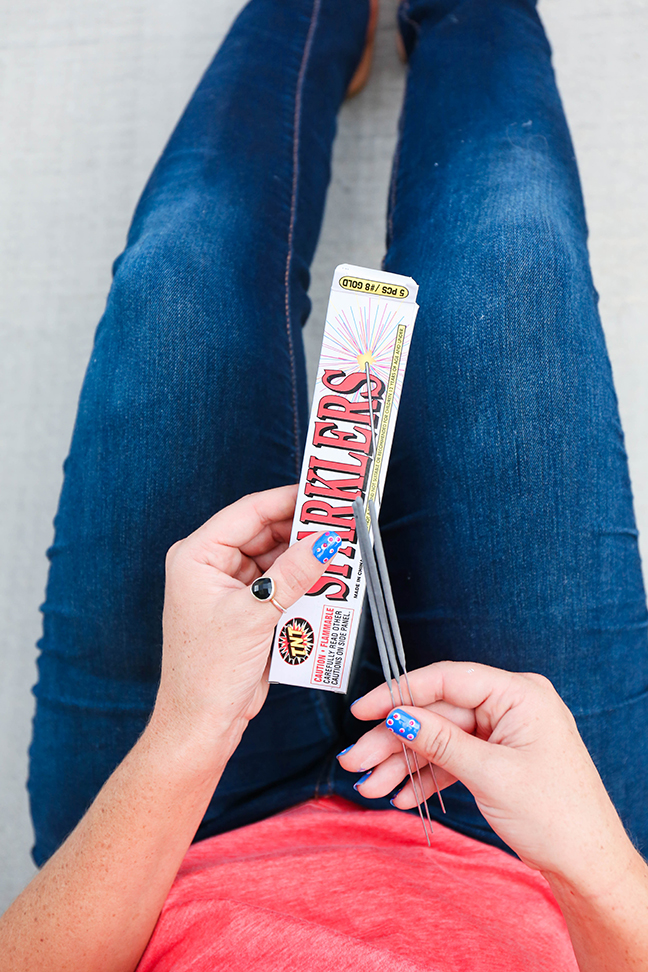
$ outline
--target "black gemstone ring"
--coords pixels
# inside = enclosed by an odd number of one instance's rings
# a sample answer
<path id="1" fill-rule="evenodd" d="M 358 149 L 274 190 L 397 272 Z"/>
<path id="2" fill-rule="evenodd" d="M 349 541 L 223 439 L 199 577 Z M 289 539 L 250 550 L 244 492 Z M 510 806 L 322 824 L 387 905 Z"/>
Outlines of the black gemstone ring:
<path id="1" fill-rule="evenodd" d="M 278 603 L 275 597 L 275 584 L 273 579 L 269 577 L 260 577 L 255 580 L 251 586 L 250 590 L 255 599 L 263 602 L 268 601 L 272 603 L 282 614 L 286 609 Z"/>

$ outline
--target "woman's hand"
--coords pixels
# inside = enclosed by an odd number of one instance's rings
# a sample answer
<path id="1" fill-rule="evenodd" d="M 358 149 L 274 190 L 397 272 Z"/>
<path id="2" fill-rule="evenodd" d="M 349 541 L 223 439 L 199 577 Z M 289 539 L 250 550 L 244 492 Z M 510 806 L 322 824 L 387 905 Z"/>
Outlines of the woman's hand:
<path id="1" fill-rule="evenodd" d="M 272 634 L 281 613 L 271 602 L 257 602 L 248 589 L 253 580 L 265 573 L 274 578 L 278 603 L 287 608 L 313 585 L 339 546 L 339 538 L 324 549 L 318 542 L 320 560 L 312 554 L 319 533 L 287 549 L 297 490 L 293 486 L 247 496 L 224 510 L 170 550 L 167 563 L 162 676 L 153 718 L 133 748 L 111 775 L 76 828 L 0 920 L 0 972 L 129 972 L 135 968 L 148 942 L 166 896 L 227 763 L 247 723 L 260 709 L 267 691 L 266 671 Z"/>
<path id="2" fill-rule="evenodd" d="M 460 779 L 474 795 L 478 806 L 495 831 L 529 866 L 547 872 L 556 872 L 582 884 L 609 880 L 609 856 L 605 854 L 605 874 L 595 873 L 601 847 L 615 848 L 621 867 L 626 865 L 629 842 L 570 712 L 547 679 L 536 674 L 515 674 L 476 664 L 439 662 L 409 674 L 413 695 L 421 707 L 401 707 L 421 725 L 411 741 L 393 733 L 384 722 L 367 733 L 339 760 L 347 771 L 374 770 L 358 790 L 366 797 L 385 796 L 407 776 L 401 741 L 421 756 L 420 763 L 433 762 L 440 787 Z M 385 719 L 393 709 L 386 684 L 380 686 L 352 705 L 353 715 L 362 720 Z M 412 786 L 409 780 L 393 802 L 396 807 L 404 809 L 416 806 Z M 421 769 L 428 796 L 434 791 L 429 769 Z"/>
<path id="3" fill-rule="evenodd" d="M 319 533 L 288 547 L 298 486 L 289 486 L 249 495 L 219 512 L 191 535 L 173 546 L 168 553 L 163 628 L 164 639 L 161 681 L 152 723 L 204 732 L 207 738 L 232 732 L 234 746 L 248 722 L 259 712 L 268 691 L 267 672 L 272 635 L 282 612 L 272 603 L 258 601 L 250 594 L 249 585 L 262 574 L 275 579 L 275 599 L 286 609 L 315 584 L 339 544 L 332 543 L 323 562 L 312 554 Z"/>
<path id="4" fill-rule="evenodd" d="M 515 674 L 476 664 L 441 662 L 410 673 L 409 680 L 418 707 L 406 705 L 393 710 L 387 685 L 380 686 L 352 705 L 353 715 L 362 720 L 387 720 L 364 735 L 339 761 L 347 771 L 374 770 L 358 788 L 367 797 L 385 796 L 407 775 L 401 743 L 419 755 L 419 763 L 432 761 L 442 788 L 459 779 L 472 791 L 478 806 L 495 831 L 531 867 L 543 871 L 564 915 L 581 972 L 643 972 L 648 966 L 648 868 L 629 840 L 568 710 L 548 680 L 536 674 Z M 416 804 L 409 780 L 394 801 L 403 810 Z M 434 791 L 428 767 L 422 770 L 427 796 Z M 399 733 L 395 711 L 407 716 L 404 735 Z"/>

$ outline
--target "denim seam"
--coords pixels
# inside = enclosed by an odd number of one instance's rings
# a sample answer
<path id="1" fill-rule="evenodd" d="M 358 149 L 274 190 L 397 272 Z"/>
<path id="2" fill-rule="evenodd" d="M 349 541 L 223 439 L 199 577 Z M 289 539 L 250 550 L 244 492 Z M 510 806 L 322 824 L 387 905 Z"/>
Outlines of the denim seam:
<path id="1" fill-rule="evenodd" d="M 396 201 L 396 191 L 400 162 L 403 134 L 403 121 L 405 109 L 405 100 L 404 100 L 399 123 L 398 141 L 395 152 L 389 191 L 389 202 L 388 207 L 387 230 L 388 237 L 387 242 L 388 249 L 391 248 L 393 237 L 393 217 Z M 405 0 L 401 5 L 401 10 L 405 19 L 411 24 L 416 31 L 418 36 L 421 29 L 420 25 L 410 17 L 409 13 L 410 7 L 410 0 Z M 382 262 L 382 269 L 385 269 L 386 255 Z"/>
<path id="2" fill-rule="evenodd" d="M 285 276 L 285 301 L 286 323 L 291 372 L 293 412 L 293 427 L 295 451 L 296 474 L 299 479 L 301 465 L 296 366 L 291 327 L 290 298 L 290 272 L 292 263 L 298 194 L 300 133 L 303 88 L 315 32 L 318 22 L 321 5 L 321 0 L 314 0 L 295 93 L 295 105 L 293 121 L 293 151 L 292 155 L 293 169 L 289 231 Z"/>

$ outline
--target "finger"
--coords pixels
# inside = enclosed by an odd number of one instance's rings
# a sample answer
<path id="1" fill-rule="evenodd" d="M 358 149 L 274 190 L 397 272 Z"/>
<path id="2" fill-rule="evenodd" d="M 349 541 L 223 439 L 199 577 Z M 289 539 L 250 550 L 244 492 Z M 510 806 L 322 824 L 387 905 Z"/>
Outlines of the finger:
<path id="1" fill-rule="evenodd" d="M 435 769 L 436 783 L 429 764 L 424 762 L 423 757 L 417 756 L 420 768 L 420 773 L 424 796 L 426 800 L 435 795 L 438 786 L 439 790 L 443 790 L 457 782 L 457 778 L 438 766 Z M 404 810 L 414 808 L 420 801 L 420 787 L 417 774 L 415 775 L 416 785 L 416 793 L 409 776 L 403 786 L 391 801 L 396 808 Z M 412 759 L 416 756 L 413 752 Z"/>
<path id="2" fill-rule="evenodd" d="M 289 528 L 287 532 L 287 538 L 277 540 L 270 528 L 267 528 L 252 542 L 257 552 L 254 556 L 239 549 L 216 543 L 207 547 L 204 543 L 198 547 L 198 559 L 202 562 L 239 581 L 246 586 L 250 585 L 259 574 L 263 574 L 288 547 Z"/>
<path id="3" fill-rule="evenodd" d="M 392 755 L 372 769 L 368 770 L 353 786 L 362 796 L 372 799 L 383 797 L 395 790 L 408 778 L 408 770 L 402 747 L 399 745 L 399 751 Z M 413 770 L 413 754 L 410 754 L 410 764 Z"/>
<path id="4" fill-rule="evenodd" d="M 450 720 L 425 708 L 411 707 L 398 707 L 389 713 L 385 723 L 388 729 L 410 749 L 466 784 L 471 790 L 482 785 L 493 773 L 493 761 L 497 759 L 499 747 L 466 732 Z"/>
<path id="5" fill-rule="evenodd" d="M 476 709 L 490 699 L 501 699 L 518 676 L 516 674 L 476 663 L 443 661 L 409 672 L 409 680 L 416 706 L 426 706 L 439 700 L 443 700 L 461 708 Z M 351 705 L 354 717 L 363 720 L 373 720 L 385 717 L 392 707 L 388 686 L 384 683 Z"/>
<path id="6" fill-rule="evenodd" d="M 286 609 L 313 587 L 337 552 L 341 544 L 341 537 L 333 531 L 325 531 L 314 536 L 307 537 L 289 547 L 273 564 L 267 573 L 275 582 L 277 600 Z"/>
<path id="7" fill-rule="evenodd" d="M 339 755 L 340 766 L 351 772 L 361 772 L 372 768 L 387 758 L 391 753 L 402 752 L 402 741 L 398 740 L 383 722 L 362 735 L 355 745 Z M 462 709 L 441 701 L 428 706 L 429 710 L 435 712 L 452 721 L 467 733 L 474 733 L 476 726 L 475 714 L 473 710 Z"/>
<path id="8" fill-rule="evenodd" d="M 338 760 L 343 769 L 355 773 L 362 773 L 374 768 L 392 755 L 402 751 L 402 744 L 386 726 L 384 722 L 367 732 L 356 742 L 354 746 L 339 755 Z"/>
<path id="9" fill-rule="evenodd" d="M 230 573 L 238 579 L 247 587 L 261 574 L 265 574 L 278 558 L 282 554 L 288 549 L 289 545 L 288 541 L 291 524 L 289 524 L 288 535 L 285 540 L 277 541 L 272 537 L 272 547 L 255 554 L 240 556 L 237 561 L 236 568 L 230 563 Z M 219 566 L 222 571 L 228 565 L 224 559 L 219 558 L 220 562 Z M 256 547 L 260 548 L 266 544 L 258 543 Z"/>
<path id="10" fill-rule="evenodd" d="M 430 796 L 436 791 L 430 768 L 416 753 L 409 752 L 409 767 L 401 745 L 399 751 L 380 763 L 372 770 L 367 771 L 354 786 L 364 796 L 371 799 L 383 797 L 395 790 L 400 784 L 405 783 L 399 794 L 398 809 L 404 809 L 415 806 L 421 799 L 421 782 L 423 786 L 424 799 Z M 437 781 L 440 788 L 447 787 L 457 780 L 439 768 L 437 772 Z M 416 795 L 410 779 L 410 771 L 412 772 L 416 786 Z M 416 771 L 415 759 L 418 759 L 419 770 L 421 779 Z"/>
<path id="11" fill-rule="evenodd" d="M 292 527 L 292 517 L 290 519 L 276 523 L 270 524 L 264 528 L 248 543 L 243 545 L 240 549 L 245 555 L 255 559 L 269 552 L 279 544 L 283 544 L 284 548 L 288 546 Z"/>
<path id="12" fill-rule="evenodd" d="M 247 495 L 217 513 L 199 528 L 192 536 L 197 542 L 207 544 L 222 544 L 238 548 L 242 548 L 248 544 L 271 524 L 277 524 L 291 519 L 294 514 L 298 485 L 290 485 Z"/>
<path id="13" fill-rule="evenodd" d="M 255 559 L 240 557 L 236 570 L 224 571 L 239 580 L 246 587 L 250 586 L 255 579 L 262 575 L 267 574 L 268 570 L 276 560 L 288 547 L 288 543 L 281 543 L 266 554 L 258 555 Z"/>
<path id="14" fill-rule="evenodd" d="M 249 584 L 258 574 L 258 570 L 262 570 L 260 571 L 265 574 L 278 558 L 282 554 L 287 550 L 289 546 L 287 542 L 282 542 L 266 553 L 260 554 L 256 556 L 254 561 L 258 568 L 257 573 L 250 579 Z"/>
<path id="15" fill-rule="evenodd" d="M 362 795 L 371 798 L 383 796 L 390 792 L 405 779 L 406 783 L 399 796 L 398 808 L 403 809 L 415 806 L 417 801 L 411 783 L 408 779 L 409 773 L 403 751 L 403 742 L 382 723 L 366 733 L 353 745 L 337 756 L 341 767 L 350 772 L 362 774 L 363 783 L 354 785 Z M 423 758 L 417 756 L 424 785 L 425 797 L 429 796 L 437 790 L 431 772 Z M 437 766 L 436 773 L 438 785 L 442 789 L 456 782 L 456 778 Z M 467 729 L 471 732 L 474 721 L 471 717 L 470 722 L 466 722 Z M 410 757 L 411 769 L 416 770 L 413 761 L 416 754 L 412 753 Z"/>
<path id="16" fill-rule="evenodd" d="M 331 531 L 324 532 L 307 537 L 289 547 L 274 562 L 265 575 L 273 580 L 275 589 L 273 599 L 265 601 L 250 596 L 249 589 L 239 592 L 243 595 L 240 604 L 242 614 L 260 623 L 264 631 L 267 627 L 270 631 L 276 624 L 282 609 L 286 610 L 313 586 L 335 555 L 341 543 L 341 536 Z"/>

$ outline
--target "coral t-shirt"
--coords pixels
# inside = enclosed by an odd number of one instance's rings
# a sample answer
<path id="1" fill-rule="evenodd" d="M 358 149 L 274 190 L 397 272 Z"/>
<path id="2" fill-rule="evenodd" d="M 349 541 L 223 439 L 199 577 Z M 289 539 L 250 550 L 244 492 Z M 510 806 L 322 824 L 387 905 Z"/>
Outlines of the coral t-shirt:
<path id="1" fill-rule="evenodd" d="M 220 969 L 245 972 L 489 972 L 579 972 L 564 921 L 545 879 L 511 856 L 435 823 L 432 847 L 427 849 L 418 816 L 401 812 L 365 810 L 335 797 L 310 802 L 255 824 L 205 840 L 189 848 L 137 972 L 215 972 Z"/>

